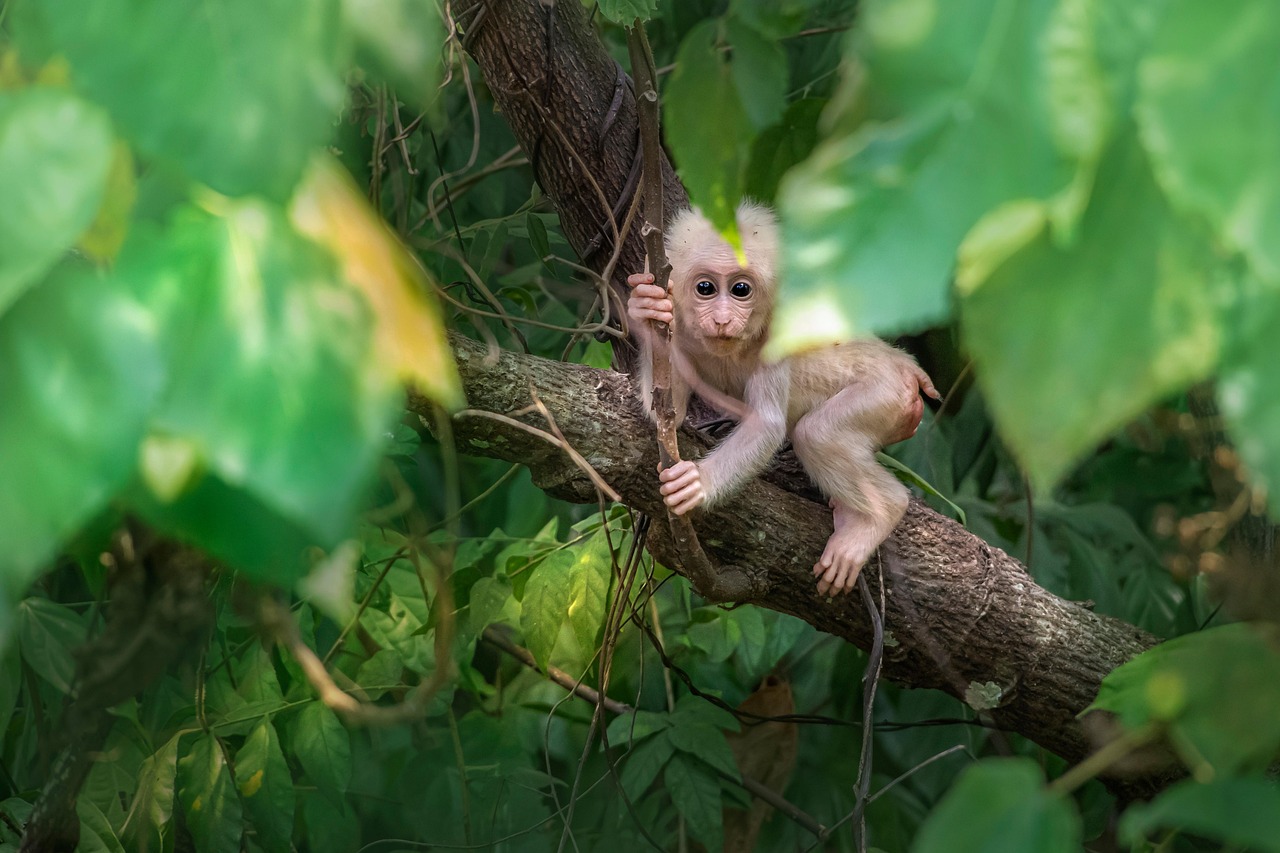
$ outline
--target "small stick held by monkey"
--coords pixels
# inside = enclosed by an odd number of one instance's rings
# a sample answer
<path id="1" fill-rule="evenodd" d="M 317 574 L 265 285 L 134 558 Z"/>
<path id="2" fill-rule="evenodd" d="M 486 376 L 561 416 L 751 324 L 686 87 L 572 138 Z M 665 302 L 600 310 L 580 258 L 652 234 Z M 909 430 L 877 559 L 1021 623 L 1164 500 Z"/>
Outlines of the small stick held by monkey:
<path id="1" fill-rule="evenodd" d="M 699 461 L 684 460 L 658 473 L 665 503 L 677 516 L 719 501 L 762 472 L 787 437 L 806 471 L 831 502 L 834 530 L 814 570 L 821 594 L 839 594 L 852 589 L 862 566 L 902 518 L 908 503 L 908 489 L 874 459 L 880 447 L 914 436 L 924 412 L 920 391 L 937 400 L 940 396 L 928 376 L 909 355 L 874 337 L 813 348 L 769 364 L 761 355 L 768 338 L 776 297 L 779 238 L 776 219 L 771 209 L 744 201 L 736 212 L 746 264 L 740 264 L 734 250 L 697 210 L 684 210 L 669 223 L 666 249 L 672 266 L 670 294 L 663 291 L 648 272 L 629 276 L 628 315 L 640 331 L 641 353 L 639 383 L 645 411 L 652 413 L 650 394 L 653 366 L 650 321 L 672 326 L 672 395 L 677 425 L 684 420 L 690 393 L 744 401 L 739 423 L 727 439 Z"/>

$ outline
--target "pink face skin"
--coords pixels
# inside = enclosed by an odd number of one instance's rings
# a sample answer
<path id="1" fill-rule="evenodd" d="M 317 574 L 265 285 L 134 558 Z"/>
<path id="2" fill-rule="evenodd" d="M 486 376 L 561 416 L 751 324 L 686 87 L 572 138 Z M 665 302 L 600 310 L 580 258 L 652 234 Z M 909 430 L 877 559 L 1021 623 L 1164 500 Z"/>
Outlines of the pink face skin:
<path id="1" fill-rule="evenodd" d="M 695 327 L 693 340 L 700 342 L 711 354 L 726 355 L 738 349 L 741 343 L 763 340 L 769 310 L 764 294 L 753 271 L 741 268 L 732 258 L 726 262 L 704 262 L 679 281 L 681 298 L 678 302 L 680 321 Z"/>
<path id="2" fill-rule="evenodd" d="M 749 274 L 735 265 L 730 270 L 708 270 L 692 276 L 685 286 L 692 323 L 698 328 L 698 335 L 713 350 L 731 350 L 737 341 L 751 337 L 750 321 L 755 313 L 756 287 Z"/>

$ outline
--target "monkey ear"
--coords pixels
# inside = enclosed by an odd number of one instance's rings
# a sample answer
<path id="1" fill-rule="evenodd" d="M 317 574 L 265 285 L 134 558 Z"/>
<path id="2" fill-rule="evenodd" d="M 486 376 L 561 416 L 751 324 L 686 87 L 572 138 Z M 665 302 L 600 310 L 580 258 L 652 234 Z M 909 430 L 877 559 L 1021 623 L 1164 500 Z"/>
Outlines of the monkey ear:
<path id="1" fill-rule="evenodd" d="M 737 222 L 743 245 L 743 250 L 762 285 L 771 289 L 775 286 L 779 253 L 779 228 L 776 215 L 772 209 L 751 199 L 744 198 L 737 208 Z"/>

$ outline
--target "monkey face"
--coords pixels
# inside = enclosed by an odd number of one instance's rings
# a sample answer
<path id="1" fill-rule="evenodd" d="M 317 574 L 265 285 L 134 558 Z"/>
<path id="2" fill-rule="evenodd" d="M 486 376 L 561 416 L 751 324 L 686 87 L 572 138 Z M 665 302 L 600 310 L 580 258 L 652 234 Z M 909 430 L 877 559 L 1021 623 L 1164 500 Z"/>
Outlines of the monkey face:
<path id="1" fill-rule="evenodd" d="M 738 227 L 742 240 L 743 258 L 721 237 L 708 220 L 695 210 L 686 210 L 676 216 L 668 233 L 667 248 L 673 271 L 677 331 L 687 349 L 700 349 L 715 355 L 730 356 L 747 345 L 761 344 L 767 333 L 772 311 L 777 261 L 777 226 L 771 210 L 745 202 L 737 211 Z"/>
<path id="2" fill-rule="evenodd" d="M 758 306 L 759 289 L 751 276 L 733 264 L 730 269 L 704 270 L 688 277 L 683 302 L 691 315 L 689 326 L 714 351 L 733 348 L 736 343 L 756 337 L 757 330 L 752 322 Z"/>

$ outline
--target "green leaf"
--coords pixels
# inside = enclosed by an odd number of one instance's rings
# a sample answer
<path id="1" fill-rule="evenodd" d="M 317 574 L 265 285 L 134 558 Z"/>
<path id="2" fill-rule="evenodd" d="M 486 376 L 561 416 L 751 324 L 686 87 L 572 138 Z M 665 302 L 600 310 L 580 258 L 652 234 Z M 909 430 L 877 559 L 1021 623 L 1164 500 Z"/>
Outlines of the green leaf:
<path id="1" fill-rule="evenodd" d="M 540 667 L 546 667 L 565 623 L 572 600 L 571 588 L 575 556 L 571 551 L 554 551 L 534 569 L 526 585 L 521 603 L 521 628 L 527 645 Z"/>
<path id="2" fill-rule="evenodd" d="M 715 21 L 706 21 L 691 29 L 681 43 L 677 56 L 677 67 L 665 91 L 664 128 L 680 176 L 692 200 L 718 229 L 724 230 L 736 225 L 735 210 L 743 189 L 743 175 L 754 133 L 751 121 L 741 101 L 730 65 L 715 45 Z"/>
<path id="3" fill-rule="evenodd" d="M 959 0 L 947 3 L 876 1 L 861 6 L 865 27 L 855 46 L 867 73 L 868 89 L 827 118 L 842 129 L 788 176 L 782 187 L 786 280 L 791 295 L 779 310 L 772 338 L 780 354 L 814 341 L 844 338 L 854 333 L 911 331 L 945 319 L 950 311 L 949 285 L 956 251 L 965 234 L 988 210 L 1017 197 L 1048 198 L 1069 185 L 1074 165 L 1055 149 L 1048 113 L 1038 82 L 1045 72 L 1042 43 L 1053 2 L 1004 3 L 997 0 Z"/>
<path id="4" fill-rule="evenodd" d="M 177 770 L 177 758 L 181 733 L 170 738 L 158 751 L 144 759 L 138 774 L 138 784 L 122 834 L 131 841 L 133 849 L 143 849 L 163 842 L 165 828 L 172 818 Z"/>
<path id="5" fill-rule="evenodd" d="M 667 732 L 668 738 L 675 747 L 686 754 L 693 755 L 713 768 L 726 774 L 735 779 L 740 779 L 740 771 L 729 746 L 722 731 L 714 726 L 703 723 L 689 723 L 677 720 Z"/>
<path id="6" fill-rule="evenodd" d="M 672 723 L 671 715 L 664 713 L 639 710 L 631 714 L 620 715 L 611 721 L 607 731 L 611 746 L 621 746 L 639 742 L 653 734 L 666 730 Z"/>
<path id="7" fill-rule="evenodd" d="M 91 224 L 102 202 L 112 161 L 112 136 L 109 120 L 101 110 L 65 91 L 38 87 L 12 92 L 0 92 L 0 198 L 5 200 L 0 206 L 0 315 L 68 249 Z"/>
<path id="8" fill-rule="evenodd" d="M 791 104 L 778 123 L 762 131 L 752 144 L 748 169 L 745 178 L 747 196 L 770 203 L 777 195 L 779 183 L 785 173 L 810 155 L 818 141 L 818 122 L 827 101 L 817 98 L 805 98 Z"/>
<path id="9" fill-rule="evenodd" d="M 726 34 L 732 50 L 729 66 L 739 101 L 757 131 L 768 127 L 778 120 L 786 106 L 786 92 L 788 84 L 788 70 L 786 56 L 779 42 L 767 38 L 751 26 L 734 17 L 726 19 Z"/>
<path id="10" fill-rule="evenodd" d="M 351 776 L 352 769 L 351 750 L 349 734 L 332 711 L 317 700 L 304 707 L 291 726 L 291 748 L 309 778 L 333 805 L 340 807 Z"/>
<path id="11" fill-rule="evenodd" d="M 1135 729 L 1152 722 L 1167 723 L 1174 747 L 1200 780 L 1208 780 L 1216 774 L 1265 767 L 1280 747 L 1280 719 L 1273 711 L 1280 706 L 1280 655 L 1273 650 L 1280 639 L 1280 628 L 1250 624 L 1233 624 L 1185 635 L 1156 646 L 1113 671 L 1103 681 L 1097 698 L 1088 710 L 1099 709 L 1116 713 L 1127 728 Z"/>
<path id="12" fill-rule="evenodd" d="M 1275 330 L 1280 327 L 1280 287 L 1256 286 L 1242 298 L 1230 324 L 1236 339 L 1226 355 L 1217 388 L 1217 395 L 1224 418 L 1254 484 L 1264 490 L 1274 514 L 1280 517 L 1280 373 L 1275 370 Z"/>
<path id="13" fill-rule="evenodd" d="M 1185 781 L 1173 786 L 1152 802 L 1135 804 L 1124 812 L 1120 825 L 1120 835 L 1125 842 L 1137 845 L 1143 837 L 1157 829 L 1169 829 L 1200 836 L 1261 853 L 1280 853 L 1280 790 L 1273 781 L 1261 778 L 1224 778 L 1207 784 Z"/>
<path id="14" fill-rule="evenodd" d="M 87 798 L 82 797 L 77 800 L 75 805 L 77 816 L 81 822 L 81 836 L 76 851 L 80 853 L 125 853 L 125 849 L 109 819 L 97 805 Z"/>
<path id="15" fill-rule="evenodd" d="M 196 737 L 189 752 L 178 761 L 178 787 L 188 826 L 198 849 L 204 853 L 239 853 L 242 832 L 242 811 L 222 749 L 216 737 L 206 731 Z"/>
<path id="16" fill-rule="evenodd" d="M 469 624 L 472 633 L 479 634 L 490 624 L 507 624 L 515 626 L 520 623 L 521 603 L 515 600 L 511 581 L 503 576 L 485 578 L 481 578 L 471 587 Z"/>
<path id="17" fill-rule="evenodd" d="M 444 41 L 444 24 L 436 4 L 428 0 L 341 0 L 344 26 L 356 37 L 359 60 L 395 87 L 395 94 L 418 109 L 423 109 L 436 100 L 444 65 L 441 52 Z"/>
<path id="18" fill-rule="evenodd" d="M 208 5 L 185 0 L 103 0 L 87 5 L 74 0 L 44 0 L 22 4 L 17 25 L 19 45 L 34 55 L 63 54 L 69 60 L 75 85 L 110 111 L 117 124 L 144 154 L 175 163 L 196 179 L 227 195 L 258 193 L 283 199 L 294 186 L 312 150 L 325 142 L 345 95 L 342 78 L 334 66 L 338 45 L 336 0 L 319 0 L 299 6 L 291 0 L 232 0 Z"/>
<path id="19" fill-rule="evenodd" d="M 721 850 L 723 845 L 722 807 L 719 782 L 711 773 L 697 762 L 677 754 L 667 763 L 663 779 L 674 804 L 687 823 L 691 834 L 709 850 Z"/>
<path id="20" fill-rule="evenodd" d="M 988 759 L 968 767 L 925 821 L 912 847 L 913 853 L 1022 853 L 1033 850 L 1039 853 L 1077 853 L 1081 848 L 1081 827 L 1079 817 L 1070 800 L 1047 793 L 1040 768 L 1030 759 Z"/>
<path id="21" fill-rule="evenodd" d="M 69 608 L 45 598 L 29 597 L 18 605 L 18 639 L 22 657 L 34 672 L 65 694 L 70 694 L 75 672 L 75 662 L 70 651 L 84 643 L 86 632 L 85 620 L 82 616 Z"/>
<path id="22" fill-rule="evenodd" d="M 136 287 L 164 330 L 172 368 L 169 384 L 152 421 L 153 434 L 179 438 L 199 449 L 199 467 L 210 474 L 179 499 L 165 504 L 165 495 L 139 496 L 149 515 L 263 579 L 291 582 L 308 567 L 299 559 L 300 547 L 312 543 L 333 548 L 349 530 L 401 397 L 393 375 L 373 362 L 368 316 L 359 294 L 346 284 L 323 251 L 293 233 L 276 208 L 254 202 L 221 205 L 217 217 L 186 208 L 163 233 L 137 232 L 121 256 L 118 275 Z"/>
<path id="23" fill-rule="evenodd" d="M 1274 85 L 1275 57 L 1280 54 L 1280 8 L 1266 0 L 1233 0 L 1212 6 L 1188 0 L 1173 0 L 1141 67 L 1137 117 L 1159 181 L 1177 207 L 1203 215 L 1227 244 L 1242 251 L 1260 278 L 1280 282 L 1280 164 L 1274 154 L 1280 138 L 1280 92 Z"/>
<path id="24" fill-rule="evenodd" d="M 997 424 L 1039 488 L 1049 488 L 1085 452 L 1158 399 L 1208 375 L 1217 364 L 1223 336 L 1219 290 L 1212 277 L 1212 257 L 1199 239 L 1166 209 L 1140 152 L 1130 145 L 1111 153 L 1100 170 L 1097 188 L 1081 223 L 1078 241 L 1068 249 L 1052 245 L 1043 208 L 1028 204 L 989 217 L 965 242 L 958 280 L 963 334 L 979 368 L 977 373 Z"/>
<path id="25" fill-rule="evenodd" d="M 1087 165 L 1096 161 L 1106 148 L 1110 137 L 1132 108 L 1139 66 L 1168 0 L 1136 0 L 1121 4 L 1097 0 L 1062 0 L 1051 13 L 1045 37 L 1046 73 L 1044 88 L 1054 139 L 1057 147 Z M 1088 167 L 1078 177 L 1091 178 Z"/>
<path id="26" fill-rule="evenodd" d="M 587 541 L 573 550 L 575 558 L 570 570 L 568 621 L 584 657 L 589 658 L 598 646 L 598 637 L 603 625 L 608 598 L 608 588 L 612 562 L 609 539 L 602 530 Z"/>
<path id="27" fill-rule="evenodd" d="M 655 14 L 657 7 L 657 0 L 600 0 L 599 7 L 601 13 L 612 22 L 631 27 L 637 18 L 643 22 L 651 19 Z"/>
<path id="28" fill-rule="evenodd" d="M 675 747 L 669 737 L 660 737 L 646 740 L 629 752 L 619 778 L 622 788 L 632 800 L 639 800 L 649 787 L 675 752 Z"/>
<path id="29" fill-rule="evenodd" d="M 295 805 L 294 783 L 282 751 L 276 730 L 269 718 L 264 718 L 248 736 L 236 755 L 235 764 L 237 785 L 241 798 L 253 821 L 261 846 L 268 850 L 288 850 L 291 844 Z"/>
<path id="30" fill-rule="evenodd" d="M 0 553 L 5 554 L 5 569 L 0 586 L 0 613 L 5 613 L 62 541 L 104 505 L 128 479 L 134 467 L 146 417 L 162 381 L 153 321 L 111 282 L 82 269 L 63 266 L 43 286 L 27 294 L 0 319 L 0 429 L 0 481 L 12 486 L 0 491 Z"/>
<path id="31" fill-rule="evenodd" d="M 355 681 L 366 693 L 370 700 L 376 700 L 390 690 L 403 684 L 405 663 L 401 655 L 393 649 L 381 649 L 361 664 L 357 671 Z"/>
<path id="32" fill-rule="evenodd" d="M 347 853 L 360 849 L 360 827 L 355 814 L 342 803 L 336 807 L 325 798 L 314 794 L 304 797 L 303 811 L 308 843 L 306 849 L 315 853 Z"/>

